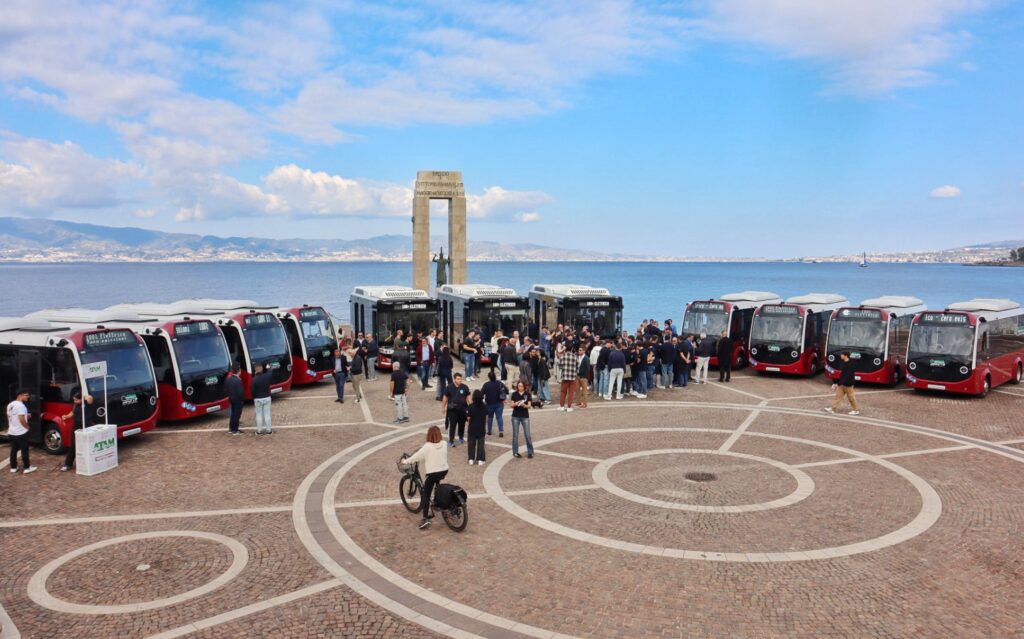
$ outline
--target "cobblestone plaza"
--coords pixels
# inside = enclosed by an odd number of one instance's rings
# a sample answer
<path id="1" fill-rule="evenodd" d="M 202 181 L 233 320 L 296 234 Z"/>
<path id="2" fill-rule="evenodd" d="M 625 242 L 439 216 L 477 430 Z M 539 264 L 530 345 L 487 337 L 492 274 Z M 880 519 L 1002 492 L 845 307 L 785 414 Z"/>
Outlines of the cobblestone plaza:
<path id="1" fill-rule="evenodd" d="M 456 535 L 439 522 L 422 532 L 398 499 L 396 459 L 422 444 L 425 428 L 441 418 L 433 392 L 410 390 L 411 425 L 395 426 L 385 378 L 363 384 L 366 402 L 336 404 L 329 384 L 294 390 L 273 402 L 275 435 L 252 437 L 252 406 L 243 417 L 244 437 L 228 436 L 225 417 L 212 417 L 123 441 L 118 469 L 91 478 L 53 471 L 60 461 L 33 450 L 40 472 L 25 476 L 2 472 L 0 619 L 6 637 L 399 637 L 993 637 L 1022 636 L 1024 495 L 1024 388 L 1008 385 L 979 400 L 893 389 L 860 387 L 863 416 L 825 414 L 830 389 L 824 379 L 781 379 L 738 372 L 731 383 L 652 391 L 647 400 L 591 401 L 588 409 L 563 414 L 552 408 L 530 411 L 536 457 L 513 459 L 507 410 L 505 438 L 487 437 L 487 465 L 468 466 L 464 448 L 450 449 L 448 478 L 470 493 L 468 529 Z"/>

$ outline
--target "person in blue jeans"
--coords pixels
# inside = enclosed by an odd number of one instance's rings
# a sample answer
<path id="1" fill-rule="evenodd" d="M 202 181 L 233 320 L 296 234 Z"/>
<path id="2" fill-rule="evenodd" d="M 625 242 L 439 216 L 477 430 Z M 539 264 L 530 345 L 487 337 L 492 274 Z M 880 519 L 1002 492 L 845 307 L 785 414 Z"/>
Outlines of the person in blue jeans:
<path id="1" fill-rule="evenodd" d="M 488 380 L 481 389 L 487 411 L 487 434 L 492 436 L 493 430 L 493 422 L 497 421 L 499 437 L 503 437 L 503 410 L 507 393 L 507 389 L 502 382 L 498 381 L 495 371 L 491 370 L 488 375 Z"/>
<path id="2" fill-rule="evenodd" d="M 677 357 L 677 347 L 678 337 L 671 336 L 660 345 L 661 351 L 661 383 L 666 388 L 671 388 L 675 383 L 675 374 L 674 376 L 675 361 Z"/>
<path id="3" fill-rule="evenodd" d="M 516 383 L 516 390 L 512 393 L 511 398 L 513 408 L 512 413 L 512 426 L 513 432 L 512 451 L 515 458 L 523 457 L 519 452 L 519 429 L 523 428 L 527 449 L 527 458 L 533 458 L 534 453 L 530 428 L 529 409 L 532 396 L 523 380 Z"/>
<path id="4" fill-rule="evenodd" d="M 464 366 L 465 379 L 470 381 L 474 379 L 478 344 L 475 339 L 473 331 L 470 331 L 467 335 L 462 344 L 462 359 Z"/>

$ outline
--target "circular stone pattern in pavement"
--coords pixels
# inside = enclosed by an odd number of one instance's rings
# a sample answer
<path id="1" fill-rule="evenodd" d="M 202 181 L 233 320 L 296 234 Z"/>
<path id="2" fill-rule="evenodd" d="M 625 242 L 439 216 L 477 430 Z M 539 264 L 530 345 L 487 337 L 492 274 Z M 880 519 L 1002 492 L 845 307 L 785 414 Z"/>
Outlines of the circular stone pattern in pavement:
<path id="1" fill-rule="evenodd" d="M 701 550 L 639 544 L 590 533 L 545 518 L 523 507 L 506 494 L 499 479 L 502 468 L 512 460 L 511 451 L 495 460 L 484 473 L 483 482 L 486 491 L 495 503 L 516 517 L 545 530 L 576 540 L 583 541 L 608 548 L 648 555 L 696 560 L 756 563 L 820 560 L 869 552 L 904 542 L 924 532 L 938 520 L 942 509 L 941 499 L 932 487 L 920 477 L 903 467 L 881 458 L 868 456 L 861 452 L 840 446 L 795 437 L 747 431 L 743 436 L 773 439 L 820 447 L 858 457 L 887 469 L 905 480 L 918 491 L 921 499 L 921 510 L 910 522 L 898 529 L 878 537 L 840 546 L 781 552 L 744 552 Z M 600 461 L 593 472 L 594 479 L 603 488 L 623 498 L 653 506 L 686 510 L 680 503 L 656 500 L 624 490 L 608 479 L 608 470 L 618 462 L 650 455 L 675 453 L 724 454 L 720 451 L 708 449 L 670 449 L 653 451 L 638 451 Z M 581 432 L 555 437 L 535 443 L 535 450 L 559 442 L 595 436 L 649 432 L 732 432 L 698 428 L 642 427 Z M 783 498 L 795 503 L 807 497 L 813 489 L 813 483 L 802 483 L 795 492 Z M 761 461 L 793 473 L 799 483 L 799 470 L 777 461 L 743 454 L 743 458 Z M 747 504 L 757 510 L 781 507 L 773 503 Z"/>
<path id="2" fill-rule="evenodd" d="M 814 490 L 814 480 L 801 470 L 775 460 L 737 452 L 700 449 L 662 449 L 632 452 L 603 460 L 594 467 L 593 476 L 595 483 L 609 492 L 625 499 L 648 506 L 705 513 L 740 513 L 767 510 L 791 505 L 808 497 Z M 790 484 L 793 490 L 775 499 L 763 499 L 763 492 L 775 489 L 780 484 Z M 675 498 L 674 502 L 660 497 Z M 700 481 L 688 479 L 688 474 Z"/>
<path id="3" fill-rule="evenodd" d="M 136 612 L 174 605 L 211 592 L 238 576 L 248 563 L 248 549 L 238 541 L 219 534 L 195 531 L 156 531 L 107 539 L 72 551 L 48 563 L 31 578 L 28 587 L 29 597 L 39 605 L 59 612 L 98 615 Z M 67 600 L 71 598 L 80 599 L 84 597 L 92 601 L 107 599 L 109 603 L 82 603 Z M 48 580 L 62 583 L 55 595 L 48 590 Z M 141 601 L 124 602 L 141 597 L 142 593 L 155 598 Z M 136 570 L 143 562 L 150 567 L 145 571 Z M 171 589 L 178 590 L 181 594 L 169 594 Z M 188 552 L 183 554 L 174 549 L 180 548 Z M 58 579 L 51 579 L 59 571 Z"/>

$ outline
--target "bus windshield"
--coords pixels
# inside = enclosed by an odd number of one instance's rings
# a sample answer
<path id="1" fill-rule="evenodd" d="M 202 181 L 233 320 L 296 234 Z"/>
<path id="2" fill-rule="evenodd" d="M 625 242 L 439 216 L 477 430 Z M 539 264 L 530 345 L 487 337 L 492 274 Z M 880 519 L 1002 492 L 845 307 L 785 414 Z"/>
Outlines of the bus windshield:
<path id="1" fill-rule="evenodd" d="M 156 385 L 150 361 L 144 344 L 130 330 L 112 330 L 107 332 L 86 334 L 84 340 L 84 350 L 81 354 L 82 363 L 87 364 L 105 361 L 107 370 L 106 384 L 107 392 L 112 393 L 133 389 L 140 390 L 152 390 Z M 104 388 L 104 378 L 99 377 L 87 380 L 87 387 L 90 394 L 101 396 Z"/>
<path id="2" fill-rule="evenodd" d="M 487 340 L 494 335 L 496 330 L 501 330 L 505 336 L 511 336 L 514 331 L 521 331 L 525 330 L 527 319 L 527 310 L 523 308 L 486 308 L 484 309 L 471 309 L 468 313 L 466 324 L 467 330 L 476 327 L 481 328 Z"/>
<path id="3" fill-rule="evenodd" d="M 703 333 L 709 335 L 719 335 L 728 328 L 728 312 L 724 310 L 694 310 L 692 306 L 688 309 L 683 319 L 682 330 L 683 334 L 690 334 L 699 335 Z"/>
<path id="4" fill-rule="evenodd" d="M 762 315 L 756 315 L 753 321 L 750 339 L 751 343 L 771 343 L 798 346 L 801 342 L 803 323 L 803 318 L 797 315 Z"/>
<path id="5" fill-rule="evenodd" d="M 589 325 L 594 334 L 603 337 L 611 337 L 616 335 L 620 329 L 622 321 L 622 309 L 611 306 L 591 306 L 589 307 L 566 307 L 564 314 L 564 323 L 579 330 L 585 325 Z"/>
<path id="6" fill-rule="evenodd" d="M 226 371 L 229 367 L 229 356 L 225 342 L 212 323 L 206 320 L 177 324 L 174 328 L 173 347 L 180 371 L 183 376 L 218 371 Z"/>
<path id="7" fill-rule="evenodd" d="M 828 350 L 850 349 L 868 351 L 874 354 L 881 354 L 885 351 L 886 325 L 882 320 L 852 320 L 837 318 L 831 322 L 828 337 Z"/>
<path id="8" fill-rule="evenodd" d="M 288 353 L 285 331 L 278 321 L 271 314 L 260 314 L 253 316 L 245 317 L 245 328 L 243 332 L 251 361 L 256 362 L 263 362 L 267 360 L 284 356 Z"/>
<path id="9" fill-rule="evenodd" d="M 313 352 L 325 348 L 334 348 L 336 339 L 333 326 L 328 315 L 322 308 L 309 308 L 300 310 L 300 323 L 303 340 L 308 351 Z"/>
<path id="10" fill-rule="evenodd" d="M 908 358 L 913 359 L 920 356 L 941 355 L 952 356 L 966 361 L 972 358 L 974 343 L 974 328 L 968 325 L 935 325 L 922 323 L 913 326 L 911 333 Z"/>
<path id="11" fill-rule="evenodd" d="M 381 344 L 390 344 L 397 330 L 401 329 L 406 337 L 415 336 L 417 332 L 427 333 L 436 326 L 437 319 L 435 310 L 430 309 L 425 310 L 398 310 L 378 311 L 377 316 L 376 335 Z"/>

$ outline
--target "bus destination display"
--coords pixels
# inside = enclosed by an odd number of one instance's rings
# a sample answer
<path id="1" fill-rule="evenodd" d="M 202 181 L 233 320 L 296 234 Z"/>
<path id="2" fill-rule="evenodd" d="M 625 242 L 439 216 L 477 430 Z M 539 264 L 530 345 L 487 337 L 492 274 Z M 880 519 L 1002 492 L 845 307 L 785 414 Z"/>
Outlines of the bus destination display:
<path id="1" fill-rule="evenodd" d="M 795 306 L 773 305 L 763 305 L 760 309 L 761 314 L 772 315 L 798 315 L 800 310 Z"/>
<path id="2" fill-rule="evenodd" d="M 275 319 L 273 315 L 265 313 L 261 313 L 259 314 L 250 314 L 245 317 L 245 325 L 248 327 L 260 327 L 275 324 Z"/>
<path id="3" fill-rule="evenodd" d="M 967 315 L 959 314 L 935 313 L 924 313 L 921 318 L 921 322 L 941 324 L 969 324 L 969 319 Z"/>
<path id="4" fill-rule="evenodd" d="M 694 302 L 690 304 L 691 311 L 700 311 L 723 312 L 725 311 L 725 304 L 720 302 Z"/>
<path id="5" fill-rule="evenodd" d="M 87 333 L 84 337 L 84 343 L 86 347 L 97 347 L 126 344 L 134 344 L 136 341 L 133 332 L 129 330 L 112 330 L 104 332 Z"/>
<path id="6" fill-rule="evenodd" d="M 193 322 L 176 324 L 174 328 L 174 337 L 186 337 L 194 335 L 211 333 L 213 329 L 213 324 L 205 320 L 201 322 Z"/>
<path id="7" fill-rule="evenodd" d="M 881 319 L 881 311 L 870 309 L 844 309 L 839 312 L 839 317 L 843 319 L 853 319 L 876 320 Z"/>
<path id="8" fill-rule="evenodd" d="M 303 319 L 314 319 L 314 320 L 323 318 L 325 314 L 321 309 L 317 308 L 312 308 L 310 309 L 302 309 L 300 312 L 300 318 Z"/>

